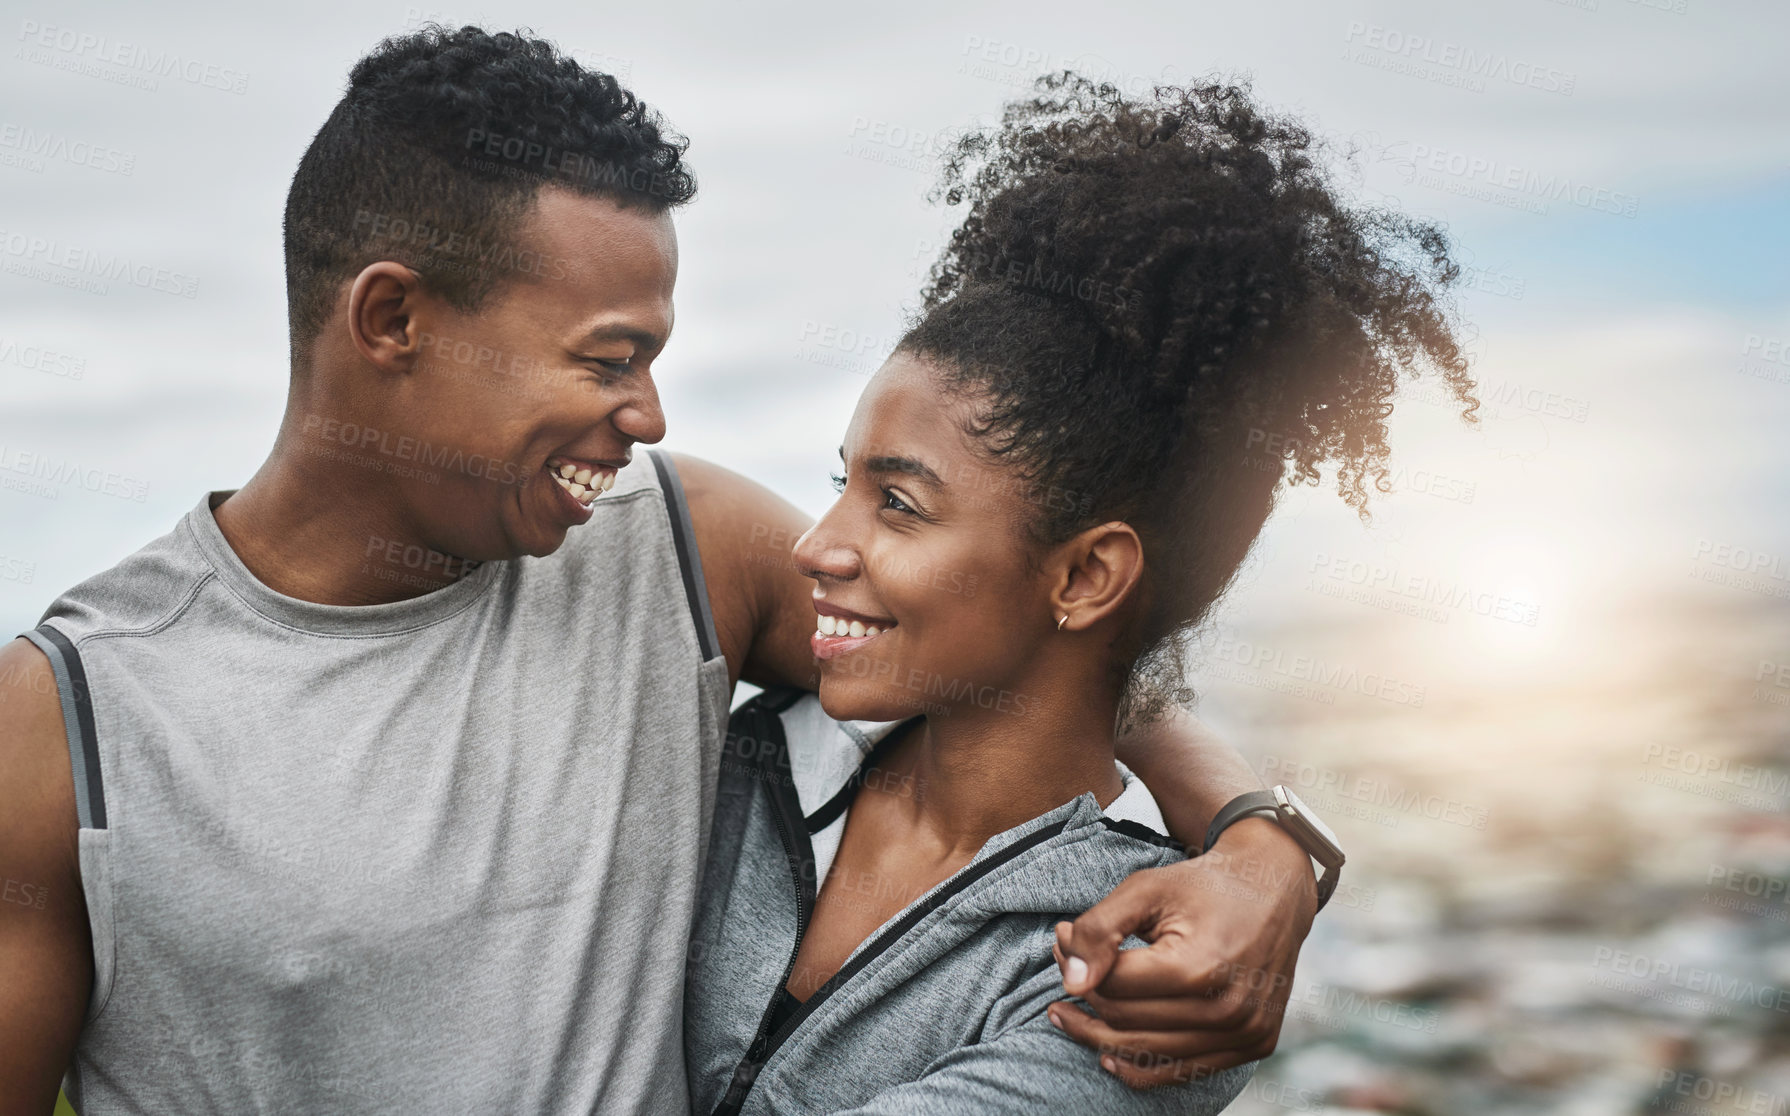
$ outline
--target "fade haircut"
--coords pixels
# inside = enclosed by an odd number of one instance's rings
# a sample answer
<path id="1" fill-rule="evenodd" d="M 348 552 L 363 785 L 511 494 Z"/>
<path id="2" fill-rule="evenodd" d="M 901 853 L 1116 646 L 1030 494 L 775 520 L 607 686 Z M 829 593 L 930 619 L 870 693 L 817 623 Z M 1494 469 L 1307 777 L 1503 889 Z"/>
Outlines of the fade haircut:
<path id="1" fill-rule="evenodd" d="M 474 311 L 510 277 L 555 274 L 557 263 L 536 258 L 517 243 L 519 229 L 542 186 L 551 185 L 660 212 L 685 204 L 695 195 L 695 181 L 682 159 L 688 143 L 611 75 L 590 71 L 529 31 L 491 33 L 472 25 L 453 30 L 430 24 L 413 33 L 385 39 L 353 67 L 346 92 L 308 147 L 293 178 L 284 211 L 284 248 L 294 369 L 305 367 L 311 346 L 332 311 L 341 284 L 371 263 L 390 259 L 415 269 L 425 288 L 461 311 Z"/>

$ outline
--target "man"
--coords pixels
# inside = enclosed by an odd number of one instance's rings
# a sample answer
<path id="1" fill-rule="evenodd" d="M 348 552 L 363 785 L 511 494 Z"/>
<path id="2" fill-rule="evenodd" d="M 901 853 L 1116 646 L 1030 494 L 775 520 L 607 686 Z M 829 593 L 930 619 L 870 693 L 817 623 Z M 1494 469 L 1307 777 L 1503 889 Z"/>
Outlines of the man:
<path id="1" fill-rule="evenodd" d="M 168 535 L 56 600 L 40 629 L 0 650 L 0 676 L 12 683 L 0 732 L 0 874 L 31 887 L 32 902 L 0 904 L 0 1112 L 47 1112 L 62 1074 L 81 1112 L 436 1110 L 558 1112 L 684 1112 L 680 981 L 732 683 L 811 685 L 811 587 L 780 557 L 808 521 L 764 488 L 697 459 L 630 455 L 666 430 L 650 369 L 671 333 L 678 246 L 669 213 L 694 194 L 679 140 L 611 77 L 587 73 L 542 42 L 469 28 L 390 39 L 354 67 L 348 90 L 299 163 L 284 217 L 293 356 L 287 413 L 266 463 L 238 492 L 209 494 Z M 1134 877 L 1062 936 L 1067 986 L 1101 1013 L 1061 1012 L 1075 1039 L 1125 1056 L 1118 1072 L 1138 1085 L 1258 1058 L 1272 1049 L 1287 978 L 1316 903 L 1306 855 L 1271 823 L 1256 818 L 1228 829 L 1215 855 Z M 1258 785 L 1235 755 L 1178 721 L 1127 744 L 1179 836 L 1192 845 L 1222 802 Z M 1240 858 L 1290 881 L 1256 902 L 1227 897 L 1221 873 Z M 1118 958 L 1117 943 L 1134 930 L 1155 944 Z"/>

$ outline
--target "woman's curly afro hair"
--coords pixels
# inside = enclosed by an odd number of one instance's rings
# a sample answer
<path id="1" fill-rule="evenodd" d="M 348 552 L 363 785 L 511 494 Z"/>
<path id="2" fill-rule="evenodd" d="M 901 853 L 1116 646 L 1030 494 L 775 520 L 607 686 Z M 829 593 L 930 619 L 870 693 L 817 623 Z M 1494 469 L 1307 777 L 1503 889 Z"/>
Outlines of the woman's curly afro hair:
<path id="1" fill-rule="evenodd" d="M 969 210 L 931 274 L 919 313 L 897 350 L 930 359 L 949 389 L 977 402 L 971 432 L 992 458 L 1074 498 L 1041 505 L 1030 528 L 1039 545 L 1054 545 L 1102 521 L 1128 521 L 1144 540 L 1147 568 L 1134 629 L 1115 666 L 1126 723 L 1192 699 L 1183 682 L 1185 633 L 1205 616 L 1231 580 L 1265 521 L 1281 483 L 1318 483 L 1321 467 L 1333 463 L 1342 498 L 1365 517 L 1368 488 L 1387 491 L 1386 419 L 1400 379 L 1426 370 L 1445 378 L 1473 422 L 1472 382 L 1443 295 L 1459 273 L 1442 230 L 1395 213 L 1344 204 L 1316 157 L 1321 150 L 1305 126 L 1254 106 L 1247 86 L 1220 82 L 1157 89 L 1144 99 L 1066 72 L 1039 79 L 1035 97 L 1008 105 L 1000 127 L 964 136 L 948 154 L 937 197 Z"/>

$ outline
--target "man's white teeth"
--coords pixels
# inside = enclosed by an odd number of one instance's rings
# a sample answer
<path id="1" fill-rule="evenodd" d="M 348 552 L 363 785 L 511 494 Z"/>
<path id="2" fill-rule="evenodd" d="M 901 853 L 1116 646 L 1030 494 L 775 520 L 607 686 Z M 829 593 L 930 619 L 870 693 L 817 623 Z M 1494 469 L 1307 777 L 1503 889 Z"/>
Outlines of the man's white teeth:
<path id="1" fill-rule="evenodd" d="M 865 625 L 860 621 L 820 614 L 817 619 L 817 629 L 820 634 L 828 636 L 845 636 L 854 638 L 879 635 L 884 629 L 875 625 Z"/>
<path id="2" fill-rule="evenodd" d="M 612 471 L 598 471 L 568 463 L 562 463 L 557 466 L 549 465 L 549 473 L 557 483 L 576 499 L 588 506 L 599 496 L 613 487 L 616 481 L 616 473 Z"/>

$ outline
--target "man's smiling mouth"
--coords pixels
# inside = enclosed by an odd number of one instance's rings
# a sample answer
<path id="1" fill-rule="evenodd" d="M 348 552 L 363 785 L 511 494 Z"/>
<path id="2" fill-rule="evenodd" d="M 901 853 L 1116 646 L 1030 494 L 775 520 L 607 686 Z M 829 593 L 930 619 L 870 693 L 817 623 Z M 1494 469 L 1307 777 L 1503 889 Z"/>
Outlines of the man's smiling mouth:
<path id="1" fill-rule="evenodd" d="M 545 467 L 550 476 L 572 497 L 587 507 L 599 496 L 614 487 L 617 471 L 614 466 L 579 461 L 572 459 L 556 457 L 547 460 Z"/>

